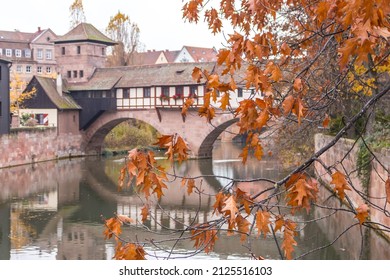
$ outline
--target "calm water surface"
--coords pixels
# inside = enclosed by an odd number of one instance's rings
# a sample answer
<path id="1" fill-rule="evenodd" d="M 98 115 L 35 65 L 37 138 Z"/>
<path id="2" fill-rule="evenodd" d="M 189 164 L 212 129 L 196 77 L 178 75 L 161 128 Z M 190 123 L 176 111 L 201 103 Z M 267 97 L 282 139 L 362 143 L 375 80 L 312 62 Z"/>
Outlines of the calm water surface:
<path id="1" fill-rule="evenodd" d="M 110 240 L 103 240 L 103 228 L 101 216 L 110 217 L 115 213 L 128 215 L 135 220 L 139 219 L 143 202 L 130 190 L 117 192 L 117 181 L 123 158 L 85 158 L 43 163 L 0 170 L 0 259 L 55 259 L 59 260 L 70 259 L 92 260 L 97 259 L 112 259 L 114 252 L 114 243 Z M 202 199 L 201 203 L 196 195 L 187 196 L 185 189 L 180 188 L 179 182 L 173 184 L 159 203 L 162 207 L 152 206 L 154 219 L 145 224 L 153 232 L 168 234 L 165 238 L 171 238 L 175 236 L 164 228 L 181 229 L 192 221 L 203 222 L 212 217 L 211 208 L 214 202 L 211 196 L 228 183 L 222 179 L 208 178 L 201 184 L 210 197 L 209 199 Z M 250 162 L 244 167 L 237 158 L 240 151 L 240 147 L 230 143 L 215 144 L 212 160 L 192 160 L 175 168 L 181 174 L 212 174 L 240 178 L 256 177 L 281 178 L 285 172 L 278 163 L 270 159 L 260 162 Z M 333 240 L 340 230 L 336 222 L 332 224 L 312 223 L 302 228 L 297 239 L 299 246 L 296 253 L 303 253 Z M 192 258 L 245 259 L 251 257 L 245 245 L 239 242 L 239 236 L 228 237 L 221 233 L 215 247 L 215 252 L 208 255 L 200 254 Z M 352 233 L 328 248 L 308 255 L 307 259 L 356 259 L 361 252 L 347 249 L 351 242 L 360 242 L 359 232 Z M 251 251 L 257 255 L 261 255 L 267 258 L 280 258 L 272 238 L 259 238 L 252 242 Z M 162 236 L 139 228 L 129 228 L 122 234 L 132 240 L 157 239 Z M 193 242 L 182 242 L 177 245 L 173 257 L 185 257 L 193 251 Z M 146 247 L 148 252 L 160 257 L 167 256 L 171 244 L 163 243 L 159 249 Z M 364 252 L 366 258 L 390 258 L 387 252 L 379 253 L 372 249 Z M 246 183 L 239 186 L 249 192 L 253 192 L 266 186 Z M 383 249 L 383 244 L 375 236 L 372 247 Z M 325 215 L 317 210 L 313 215 Z"/>

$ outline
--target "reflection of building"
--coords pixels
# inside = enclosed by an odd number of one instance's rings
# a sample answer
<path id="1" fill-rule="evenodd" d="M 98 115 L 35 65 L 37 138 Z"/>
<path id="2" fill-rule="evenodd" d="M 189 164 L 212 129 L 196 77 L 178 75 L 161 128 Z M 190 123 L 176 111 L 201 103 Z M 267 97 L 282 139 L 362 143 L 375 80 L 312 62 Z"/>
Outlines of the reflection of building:
<path id="1" fill-rule="evenodd" d="M 58 244 L 57 260 L 102 260 L 106 258 L 105 247 L 105 241 L 102 234 L 102 227 L 97 227 L 98 233 L 95 232 L 92 227 L 88 225 L 74 224 L 67 224 L 62 235 L 61 241 Z"/>

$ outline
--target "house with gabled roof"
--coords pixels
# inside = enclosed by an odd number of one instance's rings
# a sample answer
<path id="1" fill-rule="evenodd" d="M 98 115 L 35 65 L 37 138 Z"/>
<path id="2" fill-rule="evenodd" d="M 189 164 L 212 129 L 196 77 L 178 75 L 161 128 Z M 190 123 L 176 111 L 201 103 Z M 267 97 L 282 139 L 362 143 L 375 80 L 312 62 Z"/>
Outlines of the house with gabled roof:
<path id="1" fill-rule="evenodd" d="M 183 47 L 177 55 L 174 62 L 176 63 L 183 62 L 215 62 L 217 61 L 217 57 L 218 51 L 214 48 L 206 48 L 187 46 L 183 46 Z"/>
<path id="2" fill-rule="evenodd" d="M 58 134 L 69 133 L 78 134 L 79 130 L 79 112 L 82 108 L 75 101 L 69 93 L 67 83 L 66 81 L 61 79 L 60 74 L 56 79 L 48 77 L 34 76 L 27 86 L 25 91 L 36 91 L 33 97 L 23 101 L 22 105 L 22 109 L 19 109 L 21 116 L 25 115 L 36 120 L 37 126 L 56 127 Z"/>
<path id="3" fill-rule="evenodd" d="M 42 75 L 51 76 L 56 74 L 56 62 L 54 52 L 54 41 L 58 36 L 50 29 L 43 29 L 39 28 L 36 32 L 31 33 L 18 31 L 0 31 L 0 58 L 8 60 L 12 62 L 11 75 L 11 79 L 18 79 L 18 91 L 22 92 L 25 86 L 34 75 Z"/>

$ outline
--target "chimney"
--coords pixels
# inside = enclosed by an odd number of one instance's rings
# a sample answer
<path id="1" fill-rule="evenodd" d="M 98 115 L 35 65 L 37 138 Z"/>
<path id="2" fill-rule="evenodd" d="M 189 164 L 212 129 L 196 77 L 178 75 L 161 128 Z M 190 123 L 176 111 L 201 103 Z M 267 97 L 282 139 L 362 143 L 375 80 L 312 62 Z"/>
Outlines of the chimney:
<path id="1" fill-rule="evenodd" d="M 41 32 L 41 27 L 38 27 L 38 32 Z"/>
<path id="2" fill-rule="evenodd" d="M 57 76 L 56 81 L 56 85 L 57 91 L 60 96 L 62 96 L 63 92 L 62 91 L 62 77 L 60 73 L 58 73 Z"/>

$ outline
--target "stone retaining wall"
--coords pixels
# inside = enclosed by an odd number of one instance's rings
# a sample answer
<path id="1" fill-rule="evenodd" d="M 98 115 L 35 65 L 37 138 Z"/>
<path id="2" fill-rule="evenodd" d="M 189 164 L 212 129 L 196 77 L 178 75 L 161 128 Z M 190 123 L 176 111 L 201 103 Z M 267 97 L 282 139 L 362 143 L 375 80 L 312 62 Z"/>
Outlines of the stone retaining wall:
<path id="1" fill-rule="evenodd" d="M 382 208 L 385 206 L 386 201 L 385 182 L 390 174 L 390 150 L 386 149 L 382 149 L 380 152 L 376 152 L 375 155 L 382 165 L 375 160 L 372 163 L 372 168 L 370 176 L 370 183 L 368 190 L 364 190 L 357 173 L 356 169 L 357 155 L 359 147 L 353 140 L 347 139 L 340 139 L 336 144 L 320 157 L 324 164 L 328 166 L 333 166 L 343 173 L 349 173 L 352 184 L 356 191 L 345 191 L 356 207 L 364 202 L 360 195 L 358 195 L 357 191 L 361 191 L 368 194 L 371 198 L 372 202 L 378 205 Z M 388 217 L 381 211 L 370 207 L 371 222 L 372 221 L 380 223 L 390 227 L 390 217 Z M 315 137 L 315 150 L 317 151 L 330 142 L 334 137 L 321 134 L 317 134 Z M 330 184 L 331 178 L 322 165 L 316 161 L 315 166 L 316 172 L 323 182 Z M 390 212 L 390 205 L 387 205 L 386 209 Z M 351 150 L 345 158 L 344 157 L 348 150 Z"/>
<path id="2" fill-rule="evenodd" d="M 0 168 L 2 168 L 50 160 L 74 156 L 83 156 L 84 154 L 81 144 L 82 142 L 82 134 L 62 134 L 58 135 L 56 128 L 48 128 L 46 129 L 38 129 L 14 130 L 8 135 L 4 135 L 0 136 L 0 145 L 1 149 L 0 158 Z"/>

